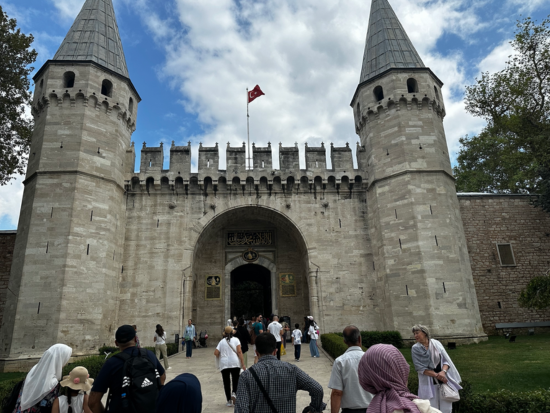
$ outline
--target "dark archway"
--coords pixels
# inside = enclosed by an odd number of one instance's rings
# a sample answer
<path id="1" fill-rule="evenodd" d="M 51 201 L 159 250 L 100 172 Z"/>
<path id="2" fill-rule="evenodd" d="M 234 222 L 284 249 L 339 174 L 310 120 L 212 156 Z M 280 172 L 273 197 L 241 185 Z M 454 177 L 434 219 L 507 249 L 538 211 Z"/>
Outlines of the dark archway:
<path id="1" fill-rule="evenodd" d="M 247 264 L 239 267 L 231 272 L 231 315 L 239 317 L 243 316 L 248 319 L 259 313 L 269 316 L 272 311 L 271 278 L 271 274 L 270 270 L 262 266 L 254 264 Z"/>

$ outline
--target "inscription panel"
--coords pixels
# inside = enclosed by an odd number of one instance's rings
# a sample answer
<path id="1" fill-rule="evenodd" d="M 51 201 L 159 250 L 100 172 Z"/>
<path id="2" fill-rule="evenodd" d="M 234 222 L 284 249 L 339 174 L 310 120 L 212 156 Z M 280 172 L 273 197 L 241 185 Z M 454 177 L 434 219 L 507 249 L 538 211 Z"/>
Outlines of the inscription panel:
<path id="1" fill-rule="evenodd" d="M 228 231 L 227 234 L 227 246 L 269 246 L 274 244 L 273 238 L 273 231 Z"/>

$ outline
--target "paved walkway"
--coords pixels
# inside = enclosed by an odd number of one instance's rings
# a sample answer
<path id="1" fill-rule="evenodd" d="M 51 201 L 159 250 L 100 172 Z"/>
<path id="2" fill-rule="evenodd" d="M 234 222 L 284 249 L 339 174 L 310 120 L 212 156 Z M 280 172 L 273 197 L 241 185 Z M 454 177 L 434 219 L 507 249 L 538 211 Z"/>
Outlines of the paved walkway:
<path id="1" fill-rule="evenodd" d="M 169 358 L 171 369 L 167 371 L 167 382 L 182 373 L 191 373 L 197 376 L 201 384 L 203 399 L 203 413 L 216 413 L 230 410 L 224 406 L 226 402 L 221 374 L 215 369 L 214 351 L 217 344 L 209 340 L 209 348 L 193 349 L 193 356 L 190 360 L 185 358 L 185 351 Z M 322 385 L 324 389 L 324 400 L 327 405 L 325 412 L 330 412 L 330 391 L 327 387 L 332 367 L 332 361 L 320 350 L 320 358 L 314 358 L 310 356 L 308 344 L 302 345 L 302 356 L 300 362 L 295 362 L 293 357 L 294 351 L 292 344 L 287 344 L 287 355 L 281 357 L 281 360 L 297 365 Z M 310 402 L 308 392 L 300 391 L 297 395 L 297 412 L 301 412 Z M 253 364 L 252 352 L 248 356 L 248 367 Z"/>

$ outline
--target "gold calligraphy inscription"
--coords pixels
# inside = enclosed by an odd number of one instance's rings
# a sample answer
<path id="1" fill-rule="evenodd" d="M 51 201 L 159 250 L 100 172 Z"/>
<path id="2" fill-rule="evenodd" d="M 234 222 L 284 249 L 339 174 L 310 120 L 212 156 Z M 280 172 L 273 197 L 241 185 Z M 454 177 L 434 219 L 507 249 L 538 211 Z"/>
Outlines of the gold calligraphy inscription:
<path id="1" fill-rule="evenodd" d="M 280 285 L 280 290 L 281 296 L 286 297 L 295 296 L 297 295 L 296 288 L 296 283 L 295 279 L 294 274 L 290 273 L 279 273 Z"/>
<path id="2" fill-rule="evenodd" d="M 221 276 L 217 275 L 213 276 L 205 276 L 205 300 L 221 300 Z"/>
<path id="3" fill-rule="evenodd" d="M 227 233 L 227 246 L 250 246 L 269 245 L 273 245 L 273 231 L 232 231 Z"/>

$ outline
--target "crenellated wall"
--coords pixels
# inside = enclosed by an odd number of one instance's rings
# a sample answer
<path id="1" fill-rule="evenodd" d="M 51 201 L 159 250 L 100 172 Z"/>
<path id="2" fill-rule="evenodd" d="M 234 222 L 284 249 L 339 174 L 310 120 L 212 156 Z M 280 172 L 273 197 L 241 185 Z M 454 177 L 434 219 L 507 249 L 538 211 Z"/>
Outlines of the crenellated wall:
<path id="1" fill-rule="evenodd" d="M 169 190 L 187 194 L 194 191 L 203 192 L 210 185 L 214 191 L 234 191 L 250 189 L 266 191 L 301 191 L 311 192 L 326 191 L 347 192 L 353 189 L 362 189 L 367 182 L 367 176 L 364 170 L 353 168 L 353 153 L 349 145 L 338 147 L 330 146 L 332 169 L 328 169 L 326 163 L 326 150 L 324 144 L 318 147 L 305 146 L 306 169 L 300 169 L 299 161 L 300 155 L 298 146 L 284 147 L 280 144 L 278 148 L 279 152 L 280 169 L 273 169 L 273 150 L 270 143 L 267 147 L 258 147 L 252 144 L 252 159 L 253 169 L 247 169 L 246 146 L 231 147 L 228 143 L 226 150 L 226 169 L 220 169 L 219 145 L 210 148 L 199 144 L 198 173 L 191 172 L 191 143 L 186 146 L 175 146 L 174 142 L 170 148 L 170 164 L 167 170 L 163 170 L 164 148 L 162 143 L 157 147 L 147 147 L 144 142 L 141 152 L 140 172 L 128 172 L 125 181 L 128 192 Z M 364 149 L 358 145 L 357 150 L 358 155 L 357 160 L 358 165 L 364 165 Z M 135 149 L 133 143 L 127 152 L 127 159 L 135 159 Z"/>

